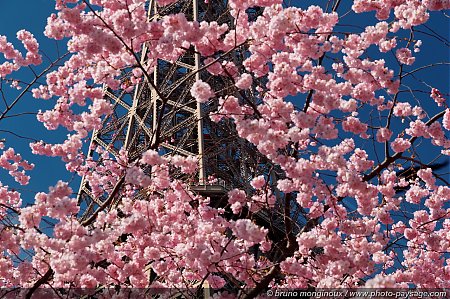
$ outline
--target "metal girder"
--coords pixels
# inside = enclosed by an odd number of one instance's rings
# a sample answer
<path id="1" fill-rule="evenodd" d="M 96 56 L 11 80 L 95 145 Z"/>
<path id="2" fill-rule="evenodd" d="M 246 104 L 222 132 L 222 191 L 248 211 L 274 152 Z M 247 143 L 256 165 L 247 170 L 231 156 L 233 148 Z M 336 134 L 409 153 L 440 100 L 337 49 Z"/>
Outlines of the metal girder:
<path id="1" fill-rule="evenodd" d="M 267 173 L 267 160 L 257 151 L 253 145 L 239 138 L 231 120 L 225 119 L 217 123 L 210 121 L 208 114 L 218 108 L 218 97 L 234 94 L 242 100 L 242 91 L 238 92 L 232 79 L 225 76 L 213 76 L 203 68 L 205 57 L 201 57 L 194 48 L 185 50 L 178 60 L 173 62 L 161 60 L 157 62 L 152 75 L 152 82 L 145 81 L 136 86 L 132 94 L 122 91 L 111 91 L 105 87 L 105 96 L 114 106 L 113 114 L 105 118 L 101 129 L 94 132 L 88 157 L 97 161 L 97 165 L 103 165 L 102 157 L 94 152 L 94 147 L 100 147 L 112 154 L 112 159 L 119 160 L 119 149 L 125 149 L 128 153 L 129 162 L 136 161 L 148 148 L 157 146 L 161 155 L 171 155 L 175 154 L 198 157 L 199 164 L 198 171 L 194 177 L 188 178 L 193 191 L 208 196 L 219 197 L 225 195 L 228 189 L 239 188 L 251 192 L 250 182 L 253 177 Z M 148 10 L 149 21 L 155 21 L 168 14 L 184 13 L 190 21 L 215 21 L 220 24 L 227 23 L 231 29 L 234 25 L 234 21 L 229 12 L 226 1 L 218 0 L 201 1 L 195 0 L 180 0 L 165 7 L 158 7 L 155 1 L 149 1 Z M 107 191 L 96 197 L 87 178 L 83 178 L 78 198 L 80 207 L 80 216 L 82 220 L 89 217 L 106 202 L 111 203 L 111 209 L 119 201 L 120 192 Z M 208 82 L 215 91 L 217 98 L 201 105 L 190 94 L 191 85 L 198 79 Z M 233 61 L 241 68 L 245 49 L 237 49 L 221 56 L 214 56 L 219 61 L 224 60 Z M 145 65 L 147 60 L 147 52 L 155 47 L 150 42 L 144 45 L 141 53 L 141 63 Z M 215 177 L 221 183 L 214 187 L 206 183 L 209 176 Z M 256 101 L 252 91 L 246 91 L 246 97 Z M 146 193 L 139 191 L 137 197 L 145 197 Z M 186 179 L 180 173 L 180 179 Z M 125 71 L 124 80 L 128 77 Z"/>

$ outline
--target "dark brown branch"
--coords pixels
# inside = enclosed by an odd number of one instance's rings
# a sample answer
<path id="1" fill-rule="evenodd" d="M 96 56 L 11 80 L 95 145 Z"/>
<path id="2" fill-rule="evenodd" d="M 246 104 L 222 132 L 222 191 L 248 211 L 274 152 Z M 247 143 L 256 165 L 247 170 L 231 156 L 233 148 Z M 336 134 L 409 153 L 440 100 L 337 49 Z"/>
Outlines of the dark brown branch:
<path id="1" fill-rule="evenodd" d="M 31 299 L 33 294 L 40 286 L 44 284 L 49 280 L 50 280 L 54 273 L 54 272 L 50 267 L 45 274 L 38 280 L 36 282 L 30 289 L 27 293 L 25 297 L 27 299 Z"/>

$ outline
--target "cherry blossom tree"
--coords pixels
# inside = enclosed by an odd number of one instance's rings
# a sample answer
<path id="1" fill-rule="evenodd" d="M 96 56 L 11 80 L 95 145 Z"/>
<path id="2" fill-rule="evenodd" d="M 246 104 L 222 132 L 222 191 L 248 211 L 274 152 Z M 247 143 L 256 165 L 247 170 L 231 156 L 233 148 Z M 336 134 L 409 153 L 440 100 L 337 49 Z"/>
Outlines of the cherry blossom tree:
<path id="1" fill-rule="evenodd" d="M 120 199 L 114 208 L 104 207 L 81 222 L 74 186 L 62 180 L 32 198 L 26 198 L 12 186 L 0 185 L 1 248 L 0 285 L 4 288 L 26 288 L 26 297 L 31 298 L 38 288 L 48 288 L 54 294 L 64 289 L 114 290 L 132 288 L 168 288 L 182 292 L 194 292 L 206 283 L 220 296 L 255 298 L 270 288 L 330 288 L 393 287 L 450 288 L 450 194 L 448 168 L 443 170 L 450 154 L 450 111 L 442 85 L 448 84 L 448 78 L 420 79 L 423 74 L 448 67 L 448 61 L 435 60 L 420 64 L 421 50 L 426 47 L 448 47 L 449 42 L 428 26 L 433 18 L 448 18 L 448 0 L 355 0 L 349 5 L 340 1 L 317 1 L 316 5 L 302 8 L 302 3 L 287 4 L 280 0 L 229 0 L 227 4 L 234 24 L 190 21 L 182 14 L 171 14 L 149 20 L 146 0 L 55 0 L 57 13 L 49 16 L 45 33 L 47 37 L 67 44 L 68 53 L 45 65 L 36 39 L 25 29 L 16 34 L 25 51 L 18 51 L 5 36 L 0 36 L 0 51 L 4 57 L 0 70 L 2 88 L 20 89 L 16 98 L 3 97 L 5 106 L 0 121 L 10 115 L 15 104 L 30 94 L 38 101 L 44 100 L 54 102 L 54 108 L 37 114 L 37 119 L 51 132 L 59 127 L 68 130 L 67 138 L 60 143 L 49 143 L 40 135 L 29 145 L 33 153 L 62 159 L 68 171 L 87 179 L 95 192 L 111 194 Z M 151 83 L 152 72 L 158 60 L 174 61 L 190 48 L 206 59 L 204 67 L 212 76 L 233 79 L 235 90 L 219 94 L 214 85 L 197 79 L 190 93 L 200 103 L 217 102 L 218 108 L 206 116 L 215 122 L 227 121 L 233 123 L 240 138 L 251 144 L 281 175 L 259 174 L 251 179 L 251 190 L 235 188 L 228 192 L 225 207 L 212 207 L 209 198 L 195 193 L 186 180 L 173 176 L 172 168 L 196 176 L 198 160 L 180 155 L 165 157 L 158 152 L 160 131 L 155 130 L 155 142 L 137 159 L 129 159 L 124 148 L 119 159 L 109 159 L 108 152 L 99 152 L 105 162 L 100 167 L 84 153 L 91 134 L 114 109 L 104 96 L 105 86 L 112 90 L 132 89 L 141 82 Z M 23 160 L 6 138 L 1 144 L 0 166 L 21 185 L 29 183 L 33 163 Z M 275 231 L 273 224 L 254 221 L 259 211 L 273 211 L 277 205 L 283 231 Z M 19 80 L 21 72 L 38 65 L 44 68 L 30 83 Z M 244 59 L 239 65 L 225 54 L 238 50 L 243 53 Z M 260 7 L 260 13 L 251 19 L 247 13 L 251 7 Z M 172 5 L 177 0 L 158 0 L 160 6 Z M 136 197 L 137 190 L 147 190 L 144 197 Z M 143 45 L 151 49 L 141 58 Z M 293 206 L 301 212 L 293 218 Z M 348 23 L 361 15 L 363 21 Z"/>

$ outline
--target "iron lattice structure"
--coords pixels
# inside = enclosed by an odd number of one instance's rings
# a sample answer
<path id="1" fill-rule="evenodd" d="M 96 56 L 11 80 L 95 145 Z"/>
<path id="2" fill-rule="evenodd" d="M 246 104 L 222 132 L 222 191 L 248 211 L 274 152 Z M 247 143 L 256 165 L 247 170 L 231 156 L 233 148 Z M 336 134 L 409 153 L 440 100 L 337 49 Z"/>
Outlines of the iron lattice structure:
<path id="1" fill-rule="evenodd" d="M 232 121 L 226 119 L 216 123 L 211 121 L 208 116 L 210 112 L 217 111 L 219 97 L 232 94 L 242 100 L 257 102 L 257 92 L 254 88 L 244 92 L 237 90 L 231 76 L 213 76 L 204 69 L 204 59 L 191 47 L 174 62 L 159 60 L 152 74 L 152 85 L 147 81 L 140 84 L 130 93 L 123 90 L 113 91 L 105 87 L 105 95 L 114 106 L 114 112 L 103 120 L 102 128 L 93 133 L 90 150 L 88 157 L 97 160 L 97 165 L 102 165 L 102 158 L 92 149 L 102 147 L 118 160 L 122 148 L 127 150 L 129 162 L 138 160 L 147 149 L 156 147 L 163 156 L 175 154 L 198 157 L 199 163 L 198 171 L 195 177 L 185 177 L 180 172 L 173 175 L 189 183 L 193 191 L 214 198 L 217 206 L 230 188 L 238 188 L 251 192 L 250 182 L 253 177 L 263 174 L 279 175 L 253 145 L 239 138 Z M 149 20 L 155 20 L 165 15 L 183 13 L 192 21 L 215 21 L 219 24 L 227 23 L 230 29 L 234 27 L 234 20 L 228 12 L 227 2 L 222 0 L 211 0 L 207 3 L 199 0 L 181 0 L 164 7 L 158 7 L 153 0 L 148 3 Z M 120 193 L 125 189 L 123 176 L 109 191 L 99 195 L 93 193 L 88 181 L 83 178 L 78 196 L 81 221 L 85 221 L 100 209 L 112 209 L 120 200 Z M 216 98 L 207 103 L 199 104 L 189 93 L 194 82 L 199 79 L 205 81 L 216 91 Z M 245 47 L 241 46 L 226 54 L 218 54 L 219 60 L 233 61 L 240 68 L 246 52 Z M 262 210 L 258 215 L 262 221 L 282 227 L 282 217 L 276 217 L 273 211 Z M 148 44 L 143 47 L 141 54 L 141 62 L 145 65 L 145 57 L 152 45 Z M 248 12 L 250 17 L 256 17 L 259 12 L 258 8 Z M 208 184 L 207 179 L 210 175 L 216 178 L 216 184 Z M 135 196 L 145 196 L 145 192 L 140 192 Z M 123 80 L 127 80 L 126 73 Z"/>

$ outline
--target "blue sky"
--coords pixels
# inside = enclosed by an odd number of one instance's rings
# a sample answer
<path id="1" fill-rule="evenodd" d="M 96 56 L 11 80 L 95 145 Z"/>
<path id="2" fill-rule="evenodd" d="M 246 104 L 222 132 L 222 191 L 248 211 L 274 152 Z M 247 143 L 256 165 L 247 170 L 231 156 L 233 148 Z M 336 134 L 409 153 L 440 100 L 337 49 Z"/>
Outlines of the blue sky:
<path id="1" fill-rule="evenodd" d="M 55 41 L 47 39 L 43 34 L 48 17 L 54 10 L 54 0 L 16 0 L 12 1 L 0 0 L 0 35 L 5 35 L 18 49 L 22 50 L 21 44 L 15 39 L 15 34 L 18 30 L 27 29 L 38 39 L 42 51 L 52 59 L 57 58 L 57 46 Z M 10 134 L 0 131 L 0 139 L 7 139 L 6 145 L 15 148 L 23 157 L 36 165 L 35 169 L 27 173 L 31 176 L 30 184 L 23 187 L 12 181 L 4 170 L 0 170 L 0 181 L 11 186 L 22 193 L 22 198 L 27 202 L 32 202 L 36 191 L 47 191 L 49 186 L 53 185 L 61 179 L 69 182 L 73 176 L 65 171 L 64 164 L 57 158 L 42 157 L 33 155 L 29 147 L 30 140 L 15 137 Z M 49 132 L 36 119 L 34 113 L 5 119 L 0 122 L 0 130 L 9 130 L 25 137 L 41 138 L 54 142 L 61 141 L 66 133 L 61 130 Z M 55 103 L 35 99 L 28 93 L 9 114 L 14 114 L 22 112 L 36 112 L 40 109 L 45 110 L 51 107 Z M 27 70 L 19 73 L 17 77 L 23 80 L 30 80 L 31 71 Z M 5 91 L 10 91 L 6 94 L 9 103 L 17 94 L 12 92 L 6 86 Z M 44 65 L 50 61 L 44 57 Z M 77 191 L 76 184 L 73 184 L 74 191 Z M 34 70 L 38 71 L 42 68 L 38 67 Z M 59 47 L 64 46 L 60 42 Z M 1 106 L 2 112 L 5 106 Z"/>

